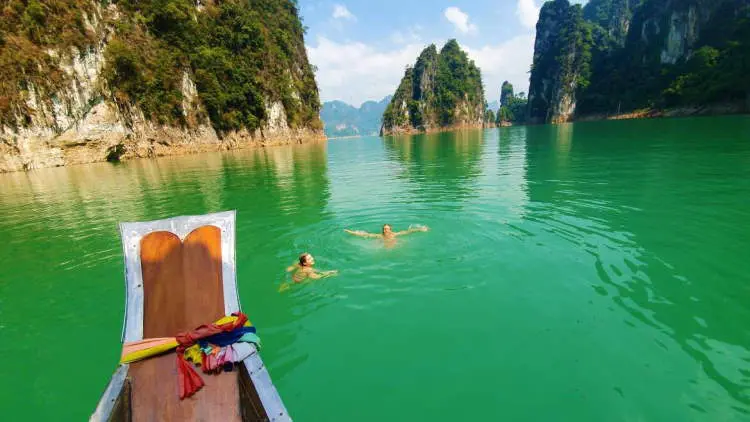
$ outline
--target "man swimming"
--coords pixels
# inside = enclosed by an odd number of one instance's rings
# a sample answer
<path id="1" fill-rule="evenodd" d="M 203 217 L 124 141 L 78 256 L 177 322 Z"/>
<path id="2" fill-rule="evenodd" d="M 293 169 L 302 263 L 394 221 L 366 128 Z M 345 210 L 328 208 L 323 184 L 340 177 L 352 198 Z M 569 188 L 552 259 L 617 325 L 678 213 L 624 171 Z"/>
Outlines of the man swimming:
<path id="1" fill-rule="evenodd" d="M 313 267 L 315 263 L 314 257 L 308 253 L 304 253 L 299 256 L 298 262 L 288 267 L 287 272 L 295 271 L 292 278 L 295 283 L 300 283 L 306 279 L 319 279 L 336 275 L 339 274 L 337 270 L 320 272 L 314 269 Z"/>
<path id="2" fill-rule="evenodd" d="M 344 230 L 346 233 L 365 238 L 378 238 L 383 240 L 390 244 L 395 243 L 396 237 L 418 232 L 426 232 L 430 229 L 426 226 L 410 227 L 406 230 L 397 232 L 393 231 L 390 224 L 383 225 L 381 234 L 370 233 L 363 231 L 355 231 L 347 229 Z"/>

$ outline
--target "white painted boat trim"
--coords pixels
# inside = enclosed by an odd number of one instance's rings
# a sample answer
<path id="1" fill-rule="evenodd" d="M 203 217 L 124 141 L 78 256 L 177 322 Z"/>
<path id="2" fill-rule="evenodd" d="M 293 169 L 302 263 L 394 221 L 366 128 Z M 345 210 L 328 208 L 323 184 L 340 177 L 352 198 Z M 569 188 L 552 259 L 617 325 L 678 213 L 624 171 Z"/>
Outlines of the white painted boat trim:
<path id="1" fill-rule="evenodd" d="M 167 231 L 176 235 L 183 241 L 194 229 L 210 225 L 221 229 L 222 272 L 225 315 L 241 311 L 236 280 L 236 210 L 218 213 L 196 216 L 184 216 L 147 222 L 120 223 L 120 228 L 124 258 L 126 294 L 125 318 L 123 322 L 122 343 L 143 340 L 143 300 L 144 302 L 140 244 L 144 236 L 157 231 Z M 254 352 L 243 361 L 264 408 L 270 420 L 276 422 L 292 421 L 271 379 L 270 375 L 254 346 Z M 118 367 L 104 393 L 90 421 L 107 421 L 125 382 L 129 366 L 125 364 Z"/>

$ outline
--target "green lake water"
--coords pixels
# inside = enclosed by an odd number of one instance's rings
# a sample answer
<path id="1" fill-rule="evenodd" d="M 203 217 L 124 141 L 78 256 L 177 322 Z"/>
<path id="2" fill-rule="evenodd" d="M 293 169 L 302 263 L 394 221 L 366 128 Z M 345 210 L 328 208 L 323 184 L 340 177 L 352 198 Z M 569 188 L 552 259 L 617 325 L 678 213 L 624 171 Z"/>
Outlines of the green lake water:
<path id="1" fill-rule="evenodd" d="M 2 420 L 85 420 L 93 410 L 118 361 L 124 304 L 123 269 L 117 223 L 237 209 L 238 282 L 242 304 L 263 339 L 262 355 L 291 415 L 298 421 L 750 421 L 750 117 L 722 117 L 521 127 L 411 137 L 334 140 L 323 144 L 51 169 L 0 175 L 0 401 Z M 279 294 L 285 268 L 304 250 L 315 255 L 319 269 L 339 269 L 339 277 L 299 285 Z M 377 231 L 384 222 L 403 230 L 411 224 L 426 224 L 433 230 L 403 238 L 395 248 L 344 234 L 343 228 Z"/>

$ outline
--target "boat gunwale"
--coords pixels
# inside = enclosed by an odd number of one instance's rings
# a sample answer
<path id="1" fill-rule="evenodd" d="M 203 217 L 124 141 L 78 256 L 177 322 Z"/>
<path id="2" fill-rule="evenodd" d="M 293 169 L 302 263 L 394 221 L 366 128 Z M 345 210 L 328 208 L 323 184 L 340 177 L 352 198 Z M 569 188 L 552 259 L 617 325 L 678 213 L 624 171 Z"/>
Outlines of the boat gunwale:
<path id="1" fill-rule="evenodd" d="M 153 232 L 164 231 L 177 235 L 182 243 L 191 232 L 201 227 L 208 226 L 217 227 L 221 232 L 221 249 L 223 296 L 226 316 L 241 311 L 236 280 L 236 210 L 193 216 L 183 216 L 144 222 L 125 222 L 119 224 L 124 257 L 125 279 L 125 314 L 123 320 L 122 343 L 143 340 L 144 299 L 140 244 L 143 237 Z M 256 391 L 268 419 L 274 422 L 291 422 L 291 419 L 276 389 L 255 345 L 251 344 L 252 354 L 242 361 Z M 90 421 L 109 421 L 126 382 L 129 368 L 129 364 L 120 364 L 103 393 L 94 413 L 90 416 Z"/>

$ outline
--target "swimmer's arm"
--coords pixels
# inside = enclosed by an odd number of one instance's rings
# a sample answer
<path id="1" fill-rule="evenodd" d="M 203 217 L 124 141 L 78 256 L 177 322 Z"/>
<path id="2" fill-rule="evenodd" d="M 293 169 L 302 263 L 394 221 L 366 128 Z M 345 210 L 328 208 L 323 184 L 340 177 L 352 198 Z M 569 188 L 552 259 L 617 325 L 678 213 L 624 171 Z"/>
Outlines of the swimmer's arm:
<path id="1" fill-rule="evenodd" d="M 394 233 L 396 236 L 400 236 L 409 234 L 417 232 L 426 232 L 430 229 L 426 226 L 419 226 L 421 227 L 410 228 L 407 230 L 402 231 Z"/>
<path id="2" fill-rule="evenodd" d="M 349 234 L 361 237 L 368 238 L 378 238 L 381 236 L 379 235 L 357 230 L 358 231 L 348 230 L 350 229 L 345 229 L 344 231 Z"/>
<path id="3" fill-rule="evenodd" d="M 300 266 L 296 263 L 295 263 L 288 267 L 287 266 L 286 272 L 291 272 L 297 270 L 299 267 Z"/>
<path id="4" fill-rule="evenodd" d="M 334 276 L 338 274 L 338 270 L 331 270 L 333 271 L 316 272 L 318 271 L 311 272 L 308 276 L 309 278 L 314 279 L 320 279 L 329 277 Z"/>

